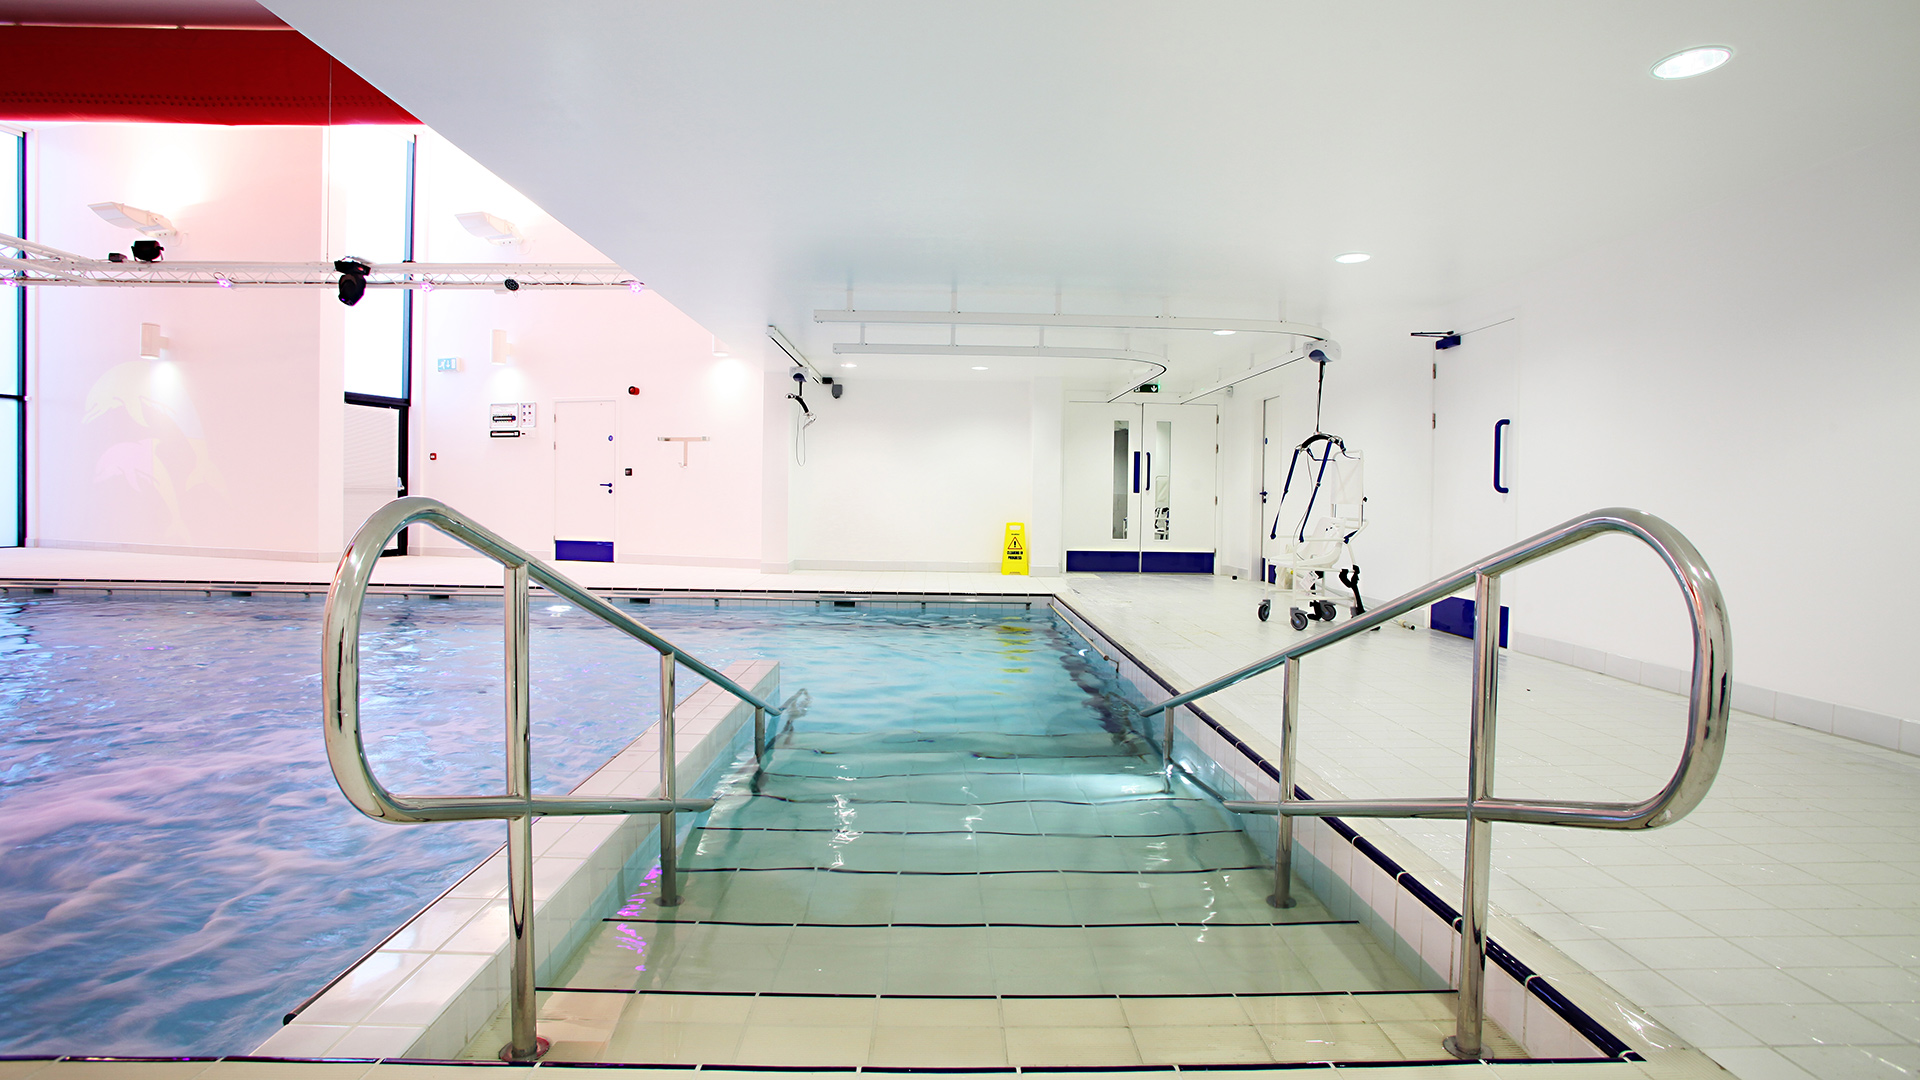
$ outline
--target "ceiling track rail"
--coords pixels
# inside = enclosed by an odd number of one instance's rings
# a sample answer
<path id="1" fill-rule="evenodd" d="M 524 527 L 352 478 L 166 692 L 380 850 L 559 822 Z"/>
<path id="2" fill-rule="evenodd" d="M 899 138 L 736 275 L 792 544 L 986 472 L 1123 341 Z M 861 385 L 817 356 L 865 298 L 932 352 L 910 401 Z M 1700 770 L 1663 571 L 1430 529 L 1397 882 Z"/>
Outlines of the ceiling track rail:
<path id="1" fill-rule="evenodd" d="M 15 285 L 116 286 L 334 288 L 341 275 L 332 262 L 155 262 L 95 260 L 0 232 L 0 279 Z M 430 290 L 437 289 L 626 289 L 637 292 L 645 286 L 630 273 L 615 264 L 508 263 L 408 263 L 368 264 L 367 288 Z"/>

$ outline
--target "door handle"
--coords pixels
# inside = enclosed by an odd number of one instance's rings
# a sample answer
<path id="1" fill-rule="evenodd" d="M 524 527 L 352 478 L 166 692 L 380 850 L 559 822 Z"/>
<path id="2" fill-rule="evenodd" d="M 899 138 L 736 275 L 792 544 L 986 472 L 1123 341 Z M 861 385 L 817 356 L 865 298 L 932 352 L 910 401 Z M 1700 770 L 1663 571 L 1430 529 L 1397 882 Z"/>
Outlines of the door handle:
<path id="1" fill-rule="evenodd" d="M 1132 483 L 1131 492 L 1137 494 L 1140 490 L 1141 452 L 1135 450 L 1133 454 L 1132 467 Z"/>
<path id="2" fill-rule="evenodd" d="M 1510 488 L 1503 484 L 1503 430 L 1513 422 L 1509 419 L 1501 419 L 1495 422 L 1493 433 L 1493 488 L 1498 493 L 1505 494 L 1510 492 Z"/>

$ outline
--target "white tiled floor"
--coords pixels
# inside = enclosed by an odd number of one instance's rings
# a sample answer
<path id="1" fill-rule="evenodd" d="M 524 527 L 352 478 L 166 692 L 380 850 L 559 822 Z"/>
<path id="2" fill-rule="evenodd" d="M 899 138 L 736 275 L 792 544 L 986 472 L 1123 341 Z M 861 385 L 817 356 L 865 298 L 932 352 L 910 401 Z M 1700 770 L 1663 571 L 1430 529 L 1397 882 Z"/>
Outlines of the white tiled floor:
<path id="1" fill-rule="evenodd" d="M 1664 829 L 1638 833 L 1502 825 L 1495 832 L 1493 902 L 1747 1080 L 1912 1076 L 1920 1064 L 1920 758 L 1736 712 L 1723 769 L 1711 795 L 1688 819 Z M 1464 791 L 1470 648 L 1464 639 L 1390 626 L 1303 660 L 1301 762 L 1341 795 L 1452 795 Z M 1496 789 L 1500 794 L 1617 799 L 1650 795 L 1672 773 L 1684 727 L 1684 698 L 1538 658 L 1511 653 L 1503 657 Z M 1298 639 L 1285 622 L 1256 620 L 1257 585 L 1214 578 L 1069 576 L 1071 603 L 1183 690 Z M 1278 741 L 1278 680 L 1255 680 L 1220 694 L 1209 710 L 1255 744 Z M 1462 831 L 1454 822 L 1355 823 L 1392 830 L 1457 873 Z"/>

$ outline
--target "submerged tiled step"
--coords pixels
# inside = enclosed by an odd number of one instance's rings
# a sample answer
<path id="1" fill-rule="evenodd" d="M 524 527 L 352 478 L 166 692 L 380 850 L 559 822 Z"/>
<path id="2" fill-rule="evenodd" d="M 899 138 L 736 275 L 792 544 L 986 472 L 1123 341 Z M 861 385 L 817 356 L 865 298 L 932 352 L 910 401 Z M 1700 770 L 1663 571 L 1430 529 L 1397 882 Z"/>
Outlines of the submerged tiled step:
<path id="1" fill-rule="evenodd" d="M 1167 779 L 1157 768 L 1125 773 L 1117 768 L 1095 773 L 1003 772 L 960 773 L 948 772 L 915 775 L 847 776 L 798 776 L 790 774 L 766 774 L 756 782 L 756 796 L 796 802 L 833 802 L 848 800 L 859 803 L 909 802 L 966 806 L 979 803 L 1038 802 L 1081 804 L 1162 798 L 1197 800 L 1203 796 Z M 1138 759 L 1115 759 L 1124 763 Z"/>
<path id="2" fill-rule="evenodd" d="M 1077 925 L 1304 922 L 1327 920 L 1330 915 L 1296 878 L 1293 892 L 1298 906 L 1277 911 L 1266 903 L 1272 889 L 1272 870 L 1130 875 L 1059 871 L 981 875 L 865 874 L 816 870 L 779 870 L 733 873 L 683 873 L 680 906 L 662 909 L 652 888 L 635 897 L 616 917 L 755 923 L 861 925 L 904 923 L 942 925 L 1005 924 Z"/>
<path id="3" fill-rule="evenodd" d="M 1080 727 L 1070 731 L 1010 734 L 994 732 L 958 731 L 949 733 L 901 732 L 868 733 L 854 732 L 805 731 L 776 734 L 772 741 L 776 754 L 789 749 L 822 753 L 856 753 L 866 755 L 909 755 L 950 758 L 959 755 L 1003 758 L 1022 757 L 1069 758 L 1098 756 L 1151 757 L 1152 747 L 1132 733 L 1090 732 Z"/>
<path id="4" fill-rule="evenodd" d="M 1237 829 L 1235 819 L 1215 803 L 1198 797 L 1176 799 L 1139 797 L 1102 800 L 989 802 L 956 800 L 951 802 L 869 801 L 864 790 L 810 796 L 805 802 L 770 796 L 722 795 L 708 821 L 715 828 L 782 828 L 852 830 L 861 832 L 926 834 L 953 831 L 984 833 L 1101 836 L 1164 835 Z"/>
<path id="5" fill-rule="evenodd" d="M 987 834 L 958 831 L 926 833 L 872 833 L 850 829 L 812 832 L 702 829 L 680 864 L 688 872 L 806 868 L 955 875 L 1060 870 L 1108 872 L 1187 872 L 1213 870 L 1258 869 L 1263 859 L 1243 833 L 1218 831 L 1172 836 L 1066 836 Z"/>
<path id="6" fill-rule="evenodd" d="M 1445 1060 L 1440 1040 L 1451 1030 L 1455 996 L 1449 992 L 1162 997 L 984 998 L 956 999 L 580 992 L 552 991 L 539 994 L 540 1030 L 553 1040 L 549 1062 L 625 1062 L 831 1068 L 1101 1068 L 1172 1065 Z M 474 1040 L 467 1057 L 490 1058 L 506 1036 L 504 1014 Z M 1520 1047 L 1490 1023 L 1483 1034 L 1490 1053 L 1499 1058 L 1522 1057 Z"/>
<path id="7" fill-rule="evenodd" d="M 698 923 L 608 922 L 556 985 L 604 990 L 665 989 L 688 992 L 929 995 L 1215 994 L 1437 989 L 1421 985 L 1359 924 L 1338 922 L 1193 927 L 1157 925 L 1078 927 L 984 926 L 754 926 Z"/>

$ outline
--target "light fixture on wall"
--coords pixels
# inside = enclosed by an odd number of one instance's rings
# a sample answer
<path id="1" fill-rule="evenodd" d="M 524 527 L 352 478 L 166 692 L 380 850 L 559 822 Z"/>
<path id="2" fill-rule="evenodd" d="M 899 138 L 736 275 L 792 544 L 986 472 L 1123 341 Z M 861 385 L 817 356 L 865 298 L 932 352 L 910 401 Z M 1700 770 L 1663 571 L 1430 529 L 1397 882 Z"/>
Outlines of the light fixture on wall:
<path id="1" fill-rule="evenodd" d="M 158 324 L 142 323 L 140 329 L 140 358 L 150 360 L 159 360 L 163 349 L 167 348 L 170 343 L 161 333 L 161 329 Z"/>
<path id="2" fill-rule="evenodd" d="M 496 329 L 491 332 L 491 363 L 498 365 L 504 365 L 510 363 L 512 359 L 512 342 L 509 342 L 506 330 Z"/>
<path id="3" fill-rule="evenodd" d="M 714 358 L 728 358 L 730 354 L 726 347 L 718 341 L 717 336 L 713 336 L 713 343 L 712 350 Z"/>
<path id="4" fill-rule="evenodd" d="M 1364 252 L 1347 252 L 1335 256 L 1334 261 L 1343 264 L 1356 264 L 1370 261 L 1371 255 Z"/>
<path id="5" fill-rule="evenodd" d="M 488 213 L 476 211 L 454 215 L 460 223 L 470 234 L 496 245 L 506 245 L 515 243 L 523 239 L 514 224 Z"/>
<path id="6" fill-rule="evenodd" d="M 1211 332 L 1216 336 L 1231 336 L 1237 332 L 1232 329 L 1216 329 Z"/>
<path id="7" fill-rule="evenodd" d="M 165 217 L 157 213 L 114 202 L 88 204 L 92 210 L 104 220 L 114 225 L 139 231 L 150 237 L 170 237 L 176 235 L 175 226 Z"/>
<path id="8" fill-rule="evenodd" d="M 1650 74 L 1657 79 L 1670 80 L 1686 79 L 1715 70 L 1730 60 L 1735 52 L 1730 46 L 1716 45 L 1694 47 L 1679 51 L 1661 59 L 1651 67 Z"/>

